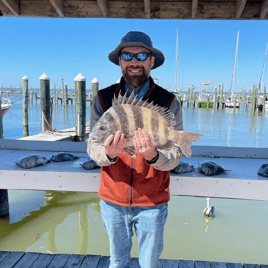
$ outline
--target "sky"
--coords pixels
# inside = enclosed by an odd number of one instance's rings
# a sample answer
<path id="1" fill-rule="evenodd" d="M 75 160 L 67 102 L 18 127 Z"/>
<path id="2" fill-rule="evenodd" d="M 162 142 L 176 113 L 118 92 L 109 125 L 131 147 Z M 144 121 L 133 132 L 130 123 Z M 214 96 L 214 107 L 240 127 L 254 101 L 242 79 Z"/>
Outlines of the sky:
<path id="1" fill-rule="evenodd" d="M 108 60 L 108 55 L 120 42 L 122 37 L 129 31 L 143 31 L 151 37 L 154 47 L 162 51 L 165 56 L 165 63 L 150 73 L 152 77 L 158 79 L 160 85 L 173 92 L 176 84 L 176 42 L 177 28 L 179 32 L 179 89 L 187 91 L 188 86 L 194 85 L 196 93 L 202 88 L 201 81 L 212 81 L 211 87 L 204 87 L 209 91 L 214 91 L 214 87 L 223 84 L 226 91 L 231 87 L 232 74 L 233 70 L 237 35 L 239 30 L 239 41 L 234 90 L 240 92 L 242 88 L 248 91 L 255 84 L 259 84 L 265 56 L 266 46 L 268 38 L 268 20 L 258 20 L 235 21 L 229 20 L 172 20 L 129 19 L 49 18 L 28 18 L 0 17 L 0 86 L 7 87 L 19 88 L 22 83 L 22 77 L 26 75 L 29 80 L 30 88 L 40 88 L 40 82 L 39 77 L 45 72 L 50 79 L 50 86 L 60 88 L 62 79 L 67 83 L 69 89 L 74 89 L 74 79 L 80 72 L 86 79 L 86 88 L 90 90 L 93 77 L 98 79 L 100 89 L 115 83 L 121 76 L 121 70 L 119 66 L 115 65 Z M 268 87 L 268 70 L 264 76 L 264 85 Z"/>

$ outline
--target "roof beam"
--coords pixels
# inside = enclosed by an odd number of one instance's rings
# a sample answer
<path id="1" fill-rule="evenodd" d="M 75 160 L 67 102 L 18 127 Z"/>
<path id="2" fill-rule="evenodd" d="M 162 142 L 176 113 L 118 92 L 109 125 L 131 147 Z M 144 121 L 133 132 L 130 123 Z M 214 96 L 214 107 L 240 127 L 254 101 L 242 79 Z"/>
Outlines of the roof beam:
<path id="1" fill-rule="evenodd" d="M 268 12 L 268 0 L 264 0 L 266 1 L 263 0 L 263 1 L 261 8 L 260 17 L 261 19 L 265 19 L 266 16 Z"/>
<path id="2" fill-rule="evenodd" d="M 248 0 L 237 0 L 236 5 L 236 19 L 240 19 L 242 13 L 244 9 L 245 5 L 247 1 Z"/>
<path id="3" fill-rule="evenodd" d="M 103 17 L 108 17 L 108 9 L 107 0 L 97 0 L 99 7 L 102 13 Z"/>
<path id="4" fill-rule="evenodd" d="M 50 0 L 51 5 L 52 4 L 59 16 L 60 17 L 64 17 L 64 11 L 63 4 L 63 0 Z"/>
<path id="5" fill-rule="evenodd" d="M 196 17 L 198 2 L 198 0 L 192 0 L 192 19 L 195 19 Z"/>
<path id="6" fill-rule="evenodd" d="M 2 1 L 15 16 L 19 16 L 20 12 L 19 10 L 19 6 L 17 2 L 15 1 L 17 0 L 2 0 Z"/>
<path id="7" fill-rule="evenodd" d="M 144 0 L 144 6 L 145 14 L 145 18 L 148 18 L 149 20 L 150 16 L 150 0 Z"/>

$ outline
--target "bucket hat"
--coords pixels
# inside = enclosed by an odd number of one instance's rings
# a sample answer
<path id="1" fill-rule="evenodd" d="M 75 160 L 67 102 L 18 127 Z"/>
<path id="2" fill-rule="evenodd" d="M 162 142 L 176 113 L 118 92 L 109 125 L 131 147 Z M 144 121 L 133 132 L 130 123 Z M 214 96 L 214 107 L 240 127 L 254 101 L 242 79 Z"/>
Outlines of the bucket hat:
<path id="1" fill-rule="evenodd" d="M 119 61 L 118 59 L 120 55 L 121 51 L 124 47 L 133 47 L 135 46 L 144 47 L 150 51 L 155 57 L 155 63 L 152 69 L 155 69 L 163 64 L 165 60 L 163 53 L 159 50 L 153 47 L 153 44 L 149 36 L 142 32 L 136 31 L 130 31 L 121 39 L 121 43 L 110 53 L 108 57 L 110 61 L 117 65 L 119 65 Z"/>

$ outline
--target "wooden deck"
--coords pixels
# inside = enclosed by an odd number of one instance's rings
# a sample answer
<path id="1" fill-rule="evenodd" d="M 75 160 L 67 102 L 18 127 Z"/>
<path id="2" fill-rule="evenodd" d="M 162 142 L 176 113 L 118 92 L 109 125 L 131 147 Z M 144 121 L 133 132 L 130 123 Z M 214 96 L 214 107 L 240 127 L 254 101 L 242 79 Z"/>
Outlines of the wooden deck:
<path id="1" fill-rule="evenodd" d="M 34 268 L 63 268 L 61 267 L 68 268 L 79 268 L 108 268 L 110 263 L 109 256 L 91 255 L 63 254 L 49 254 L 37 253 L 27 252 L 29 253 L 21 252 L 10 252 L 0 251 L 0 267 L 7 268 L 20 268 L 18 267 L 27 268 L 29 267 Z M 162 268 L 243 268 L 268 268 L 268 265 L 248 264 L 235 263 L 215 262 L 203 261 L 181 260 L 170 260 L 162 259 Z M 132 268 L 140 268 L 137 258 L 132 258 Z"/>

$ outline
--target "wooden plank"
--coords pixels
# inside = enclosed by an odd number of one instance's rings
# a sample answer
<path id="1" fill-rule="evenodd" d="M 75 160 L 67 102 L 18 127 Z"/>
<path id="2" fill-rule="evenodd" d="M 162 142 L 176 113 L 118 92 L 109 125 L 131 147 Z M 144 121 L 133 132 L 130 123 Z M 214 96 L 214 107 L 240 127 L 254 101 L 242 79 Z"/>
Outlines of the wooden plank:
<path id="1" fill-rule="evenodd" d="M 33 264 L 31 267 L 32 268 L 47 268 L 47 267 L 55 256 L 56 255 L 50 254 L 40 254 L 40 255 L 37 259 Z"/>
<path id="2" fill-rule="evenodd" d="M 237 0 L 236 7 L 236 19 L 240 19 L 242 13 L 245 7 L 247 0 Z"/>
<path id="3" fill-rule="evenodd" d="M 144 0 L 144 6 L 145 14 L 145 18 L 149 19 L 151 15 L 150 14 L 151 5 L 150 4 L 151 1 L 149 0 Z"/>
<path id="4" fill-rule="evenodd" d="M 179 260 L 179 268 L 194 268 L 194 262 L 191 260 Z"/>
<path id="5" fill-rule="evenodd" d="M 227 266 L 225 262 L 210 262 L 211 268 L 227 268 Z"/>
<path id="6" fill-rule="evenodd" d="M 100 268 L 109 268 L 110 262 L 110 257 L 106 256 L 102 256 L 97 267 Z"/>
<path id="7" fill-rule="evenodd" d="M 268 13 L 268 0 L 265 0 L 262 2 L 260 14 L 260 19 L 265 19 Z"/>
<path id="8" fill-rule="evenodd" d="M 99 6 L 102 14 L 103 16 L 104 17 L 108 17 L 109 10 L 108 9 L 107 0 L 97 0 Z"/>
<path id="9" fill-rule="evenodd" d="M 85 258 L 85 256 L 84 255 L 72 254 L 68 260 L 64 267 L 67 268 L 76 267 L 80 267 L 83 262 Z"/>
<path id="10" fill-rule="evenodd" d="M 40 255 L 40 253 L 34 253 L 28 252 L 30 253 L 26 253 L 14 267 L 15 268 L 27 268 L 31 267 L 31 266 L 36 260 Z"/>
<path id="11" fill-rule="evenodd" d="M 162 262 L 162 268 L 178 268 L 179 266 L 179 261 L 177 260 L 171 260 L 163 259 Z"/>
<path id="12" fill-rule="evenodd" d="M 10 253 L 11 252 L 4 251 L 0 251 L 0 264 Z"/>
<path id="13" fill-rule="evenodd" d="M 55 9 L 59 16 L 60 17 L 64 17 L 64 9 L 63 5 L 64 7 L 63 2 L 65 1 L 61 0 L 50 0 L 50 2 Z"/>
<path id="14" fill-rule="evenodd" d="M 80 268 L 97 268 L 98 266 L 99 260 L 100 262 L 101 256 L 99 255 L 86 255 L 86 257 L 83 262 Z"/>
<path id="15" fill-rule="evenodd" d="M 195 261 L 194 264 L 195 268 L 210 268 L 210 265 L 208 261 Z"/>
<path id="16" fill-rule="evenodd" d="M 25 253 L 26 252 L 11 252 L 11 253 L 7 255 L 7 256 L 1 263 L 1 267 L 10 268 L 14 267 L 14 266 L 22 257 Z"/>
<path id="17" fill-rule="evenodd" d="M 16 0 L 2 0 L 2 1 L 8 8 L 14 16 L 19 16 L 20 14 L 19 6 Z"/>
<path id="18" fill-rule="evenodd" d="M 47 268 L 52 268 L 65 267 L 65 265 L 70 257 L 70 255 L 68 254 L 59 254 L 55 255 L 55 256 L 50 263 Z"/>
<path id="19" fill-rule="evenodd" d="M 192 19 L 195 19 L 196 17 L 198 4 L 198 0 L 192 0 Z"/>
<path id="20" fill-rule="evenodd" d="M 243 265 L 240 263 L 226 263 L 227 267 L 228 268 L 243 268 Z"/>

